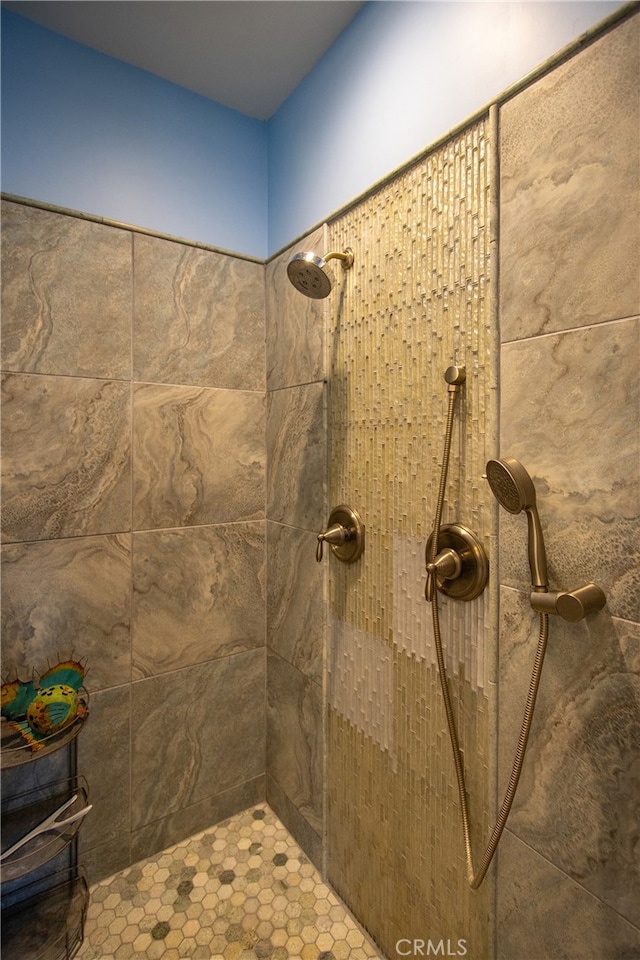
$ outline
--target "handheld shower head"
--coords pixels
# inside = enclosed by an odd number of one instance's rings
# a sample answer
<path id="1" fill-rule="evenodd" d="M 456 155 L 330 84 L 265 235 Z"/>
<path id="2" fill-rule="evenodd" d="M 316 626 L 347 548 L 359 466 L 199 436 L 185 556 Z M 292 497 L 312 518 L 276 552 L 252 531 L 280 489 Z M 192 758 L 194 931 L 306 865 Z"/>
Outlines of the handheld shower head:
<path id="1" fill-rule="evenodd" d="M 297 290 L 304 295 L 313 299 L 322 299 L 327 297 L 331 291 L 334 281 L 333 273 L 325 266 L 329 260 L 338 259 L 342 261 L 345 269 L 351 268 L 353 261 L 353 252 L 350 247 L 343 252 L 330 252 L 323 258 L 311 252 L 300 252 L 294 255 L 287 265 L 287 274 L 290 281 Z"/>
<path id="2" fill-rule="evenodd" d="M 521 463 L 513 458 L 505 458 L 501 460 L 488 460 L 486 467 L 487 479 L 494 495 L 500 504 L 510 513 L 517 514 L 528 507 L 535 506 L 536 502 L 535 488 L 530 476 Z"/>
<path id="3" fill-rule="evenodd" d="M 514 458 L 505 458 L 501 460 L 488 460 L 486 467 L 486 475 L 493 494 L 504 509 L 513 514 L 518 514 L 524 510 L 527 514 L 528 526 L 528 554 L 533 589 L 542 592 L 548 591 L 548 579 L 545 546 L 536 501 L 535 487 L 531 478 L 522 464 Z"/>

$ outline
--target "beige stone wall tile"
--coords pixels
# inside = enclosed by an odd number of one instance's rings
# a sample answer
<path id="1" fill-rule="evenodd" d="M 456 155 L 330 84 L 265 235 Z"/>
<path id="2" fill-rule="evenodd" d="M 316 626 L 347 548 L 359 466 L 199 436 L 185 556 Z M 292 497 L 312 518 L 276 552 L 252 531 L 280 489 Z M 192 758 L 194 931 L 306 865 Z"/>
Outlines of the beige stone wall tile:
<path id="1" fill-rule="evenodd" d="M 132 240 L 128 231 L 4 200 L 2 206 L 2 293 L 3 369 L 19 372 L 125 379 L 131 376 Z"/>
<path id="2" fill-rule="evenodd" d="M 88 665 L 85 685 L 90 692 L 129 683 L 131 676 L 130 606 L 131 596 L 131 539 L 129 533 L 109 536 L 85 537 L 5 545 L 2 550 L 2 584 L 3 677 L 13 668 L 22 679 L 28 678 L 34 666 L 42 672 L 58 658 L 63 659 L 73 657 Z"/>
<path id="3" fill-rule="evenodd" d="M 197 663 L 264 646 L 265 640 L 264 596 L 266 579 L 264 522 L 249 522 L 164 531 L 139 532 L 134 534 L 133 569 L 133 670 L 136 678 L 163 673 Z"/>
<path id="4" fill-rule="evenodd" d="M 129 844 L 131 802 L 131 738 L 130 687 L 129 684 L 98 692 L 91 697 L 89 718 L 78 738 L 78 770 L 87 780 L 92 807 L 80 832 L 83 852 L 109 841 L 120 847 L 124 836 L 127 848 Z"/>
<path id="5" fill-rule="evenodd" d="M 263 518 L 265 497 L 264 397 L 258 393 L 177 386 L 137 384 L 134 390 L 134 492 L 133 523 L 135 529 L 181 526 Z"/>
<path id="6" fill-rule="evenodd" d="M 556 588 L 571 589 L 593 580 L 607 592 L 609 610 L 613 615 L 640 621 L 640 496 L 638 490 L 638 466 L 640 462 L 640 432 L 637 425 L 640 406 L 640 318 L 599 325 L 503 345 L 501 371 L 502 412 L 501 416 L 502 454 L 520 459 L 535 482 L 551 580 Z M 527 525 L 524 516 L 512 516 L 501 511 L 501 572 L 504 583 L 524 588 L 530 581 L 526 545 Z"/>
<path id="7" fill-rule="evenodd" d="M 5 374 L 2 383 L 3 411 L 2 429 L 3 449 L 3 536 L 6 541 L 38 540 L 126 531 L 131 525 L 130 392 L 128 385 L 122 382 L 81 378 Z"/>
<path id="8" fill-rule="evenodd" d="M 264 703 L 265 663 L 264 650 L 253 650 L 138 681 L 132 685 L 132 831 L 263 775 L 265 767 L 265 716 Z"/>
<path id="9" fill-rule="evenodd" d="M 3 664 L 26 676 L 70 654 L 87 661 L 91 716 L 79 739 L 79 770 L 88 778 L 94 808 L 80 837 L 82 857 L 94 880 L 264 797 L 265 487 L 264 294 L 262 265 L 19 203 L 3 203 L 3 540 Z M 14 793 L 68 774 L 66 753 L 30 766 L 37 777 L 3 777 L 3 789 Z M 158 383 L 131 381 L 132 276 L 136 282 L 136 375 Z M 138 679 L 132 685 L 132 638 Z M 135 395 L 136 419 L 132 432 L 132 399 Z"/>
<path id="10" fill-rule="evenodd" d="M 540 957 L 611 958 L 637 952 L 640 923 L 636 850 L 640 697 L 637 651 L 640 614 L 638 372 L 640 357 L 640 323 L 638 319 L 639 233 L 638 97 L 637 88 L 640 18 L 635 14 L 517 96 L 501 112 L 502 256 L 501 455 L 519 458 L 534 480 L 546 547 L 551 589 L 573 589 L 593 581 L 604 589 L 607 605 L 578 624 L 550 617 L 547 651 L 523 775 L 500 857 L 498 956 L 516 959 L 535 942 Z M 502 780 L 508 775 L 532 664 L 539 623 L 530 608 L 525 518 L 501 511 L 499 540 L 501 577 L 500 738 Z M 546 916 L 544 928 L 536 926 L 541 908 Z"/>
<path id="11" fill-rule="evenodd" d="M 580 884 L 568 878 L 552 864 L 507 830 L 500 852 L 500 871 L 502 880 L 498 901 L 497 960 L 521 960 L 526 955 L 544 958 L 564 957 L 568 960 L 617 960 L 621 957 L 633 957 L 640 953 L 640 932 L 617 913 L 585 891 Z"/>
<path id="12" fill-rule="evenodd" d="M 276 654 L 268 651 L 267 756 L 267 773 L 276 782 L 315 833 L 322 835 L 322 726 L 322 691 L 320 686 L 307 678 L 297 669 Z"/>
<path id="13" fill-rule="evenodd" d="M 134 326 L 134 376 L 136 380 L 246 390 L 262 390 L 265 385 L 264 343 L 265 339 L 264 267 L 260 264 L 158 238 L 136 235 L 134 239 L 135 295 Z"/>
<path id="14" fill-rule="evenodd" d="M 616 620 L 605 610 L 577 625 L 554 618 L 524 767 L 509 825 L 511 831 L 560 870 L 640 928 L 638 865 L 636 848 L 636 798 L 640 792 L 640 781 L 637 768 L 637 745 L 640 741 L 640 664 L 628 651 L 640 649 L 640 625 L 628 621 Z M 528 594 L 504 587 L 501 596 L 501 628 L 500 782 L 506 785 L 516 747 L 538 633 L 538 620 L 531 615 Z"/>
<path id="15" fill-rule="evenodd" d="M 269 647 L 315 682 L 322 684 L 324 659 L 324 641 L 326 616 L 324 582 L 326 567 L 316 563 L 317 538 L 314 533 L 300 530 L 270 521 L 267 525 L 267 642 Z"/>
<path id="16" fill-rule="evenodd" d="M 640 62 L 640 17 L 634 16 L 506 103 L 500 113 L 501 139 L 501 331 L 503 342 L 638 314 L 640 310 L 640 102 L 636 93 Z"/>
<path id="17" fill-rule="evenodd" d="M 295 388 L 272 391 L 267 395 L 267 518 L 318 533 L 324 526 L 327 519 L 325 506 L 326 472 L 326 430 L 324 412 L 324 391 L 322 382 Z"/>

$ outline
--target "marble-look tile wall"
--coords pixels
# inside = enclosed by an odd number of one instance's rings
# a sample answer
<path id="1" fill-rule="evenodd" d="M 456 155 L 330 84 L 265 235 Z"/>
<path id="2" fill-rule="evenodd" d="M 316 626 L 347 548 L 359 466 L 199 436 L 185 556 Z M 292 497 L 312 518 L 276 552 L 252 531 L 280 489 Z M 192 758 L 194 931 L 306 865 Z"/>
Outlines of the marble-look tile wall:
<path id="1" fill-rule="evenodd" d="M 498 883 L 498 960 L 556 960 L 609 960 L 640 955 L 640 867 L 638 837 L 638 798 L 640 794 L 640 438 L 639 434 L 640 304 L 640 117 L 637 83 L 640 72 L 640 16 L 635 15 L 507 103 L 501 111 L 501 455 L 518 457 L 534 478 L 553 588 L 571 589 L 593 580 L 606 591 L 607 607 L 578 625 L 551 618 L 549 644 L 524 772 L 500 853 Z M 525 519 L 501 513 L 500 751 L 502 782 L 508 776 L 536 641 L 537 623 L 529 607 Z"/>
<path id="2" fill-rule="evenodd" d="M 320 566 L 315 559 L 317 533 L 326 526 L 326 425 L 324 372 L 325 312 L 330 301 L 310 300 L 298 292 L 286 278 L 286 264 L 296 250 L 312 250 L 321 255 L 328 252 L 326 228 L 320 228 L 266 265 L 267 365 L 267 729 L 267 800 L 312 860 L 323 869 L 324 732 L 324 694 L 323 689 L 325 610 L 325 580 L 327 560 Z"/>
<path id="3" fill-rule="evenodd" d="M 3 676 L 14 670 L 24 676 L 70 654 L 87 661 L 91 716 L 78 741 L 80 771 L 88 778 L 93 809 L 80 833 L 82 858 L 94 880 L 265 798 L 265 470 L 264 265 L 7 200 L 2 209 L 3 327 L 3 547 L 2 644 Z M 32 766 L 41 779 L 60 762 L 44 760 Z M 17 788 L 23 777 L 12 772 L 4 787 Z"/>

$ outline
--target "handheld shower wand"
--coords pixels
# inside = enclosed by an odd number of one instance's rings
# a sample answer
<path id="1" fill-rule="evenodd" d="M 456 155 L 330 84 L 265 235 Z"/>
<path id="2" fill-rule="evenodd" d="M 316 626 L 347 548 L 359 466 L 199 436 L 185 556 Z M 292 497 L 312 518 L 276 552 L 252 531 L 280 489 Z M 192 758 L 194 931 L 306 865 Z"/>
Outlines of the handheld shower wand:
<path id="1" fill-rule="evenodd" d="M 521 463 L 513 458 L 487 461 L 486 476 L 493 493 L 500 504 L 513 515 L 526 511 L 528 523 L 528 556 L 532 582 L 531 605 L 539 615 L 539 635 L 519 737 L 510 777 L 500 809 L 479 868 L 475 870 L 472 852 L 470 822 L 464 766 L 446 674 L 438 610 L 437 595 L 433 582 L 439 571 L 444 578 L 444 583 L 437 582 L 438 590 L 452 596 L 445 588 L 450 577 L 455 585 L 460 571 L 453 569 L 451 554 L 456 553 L 448 546 L 437 554 L 442 504 L 446 480 L 454 393 L 450 397 L 449 417 L 445 439 L 445 450 L 436 515 L 436 527 L 427 548 L 427 576 L 426 599 L 432 602 L 433 631 L 441 686 L 456 774 L 462 822 L 468 883 L 475 890 L 481 885 L 493 858 L 511 810 L 523 767 L 549 634 L 549 614 L 556 614 L 573 623 L 602 608 L 606 601 L 603 591 L 592 582 L 573 591 L 549 592 L 545 546 L 536 503 L 535 487 L 531 478 Z"/>
<path id="2" fill-rule="evenodd" d="M 509 512 L 515 515 L 525 510 L 528 521 L 528 553 L 532 584 L 531 605 L 537 613 L 558 615 L 570 622 L 577 622 L 589 614 L 602 609 L 606 602 L 605 594 L 595 583 L 589 583 L 571 591 L 549 592 L 545 547 L 540 521 L 536 505 L 535 487 L 531 478 L 521 463 L 512 457 L 499 460 L 488 460 L 486 467 L 486 477 L 497 500 Z"/>
<path id="3" fill-rule="evenodd" d="M 532 479 L 522 464 L 514 458 L 505 458 L 500 460 L 489 460 L 486 465 L 486 474 L 491 490 L 500 504 L 510 513 L 518 514 L 524 510 L 527 514 L 528 526 L 528 554 L 533 592 L 548 592 L 548 578 L 545 545 L 539 515 L 537 510 L 535 489 Z"/>

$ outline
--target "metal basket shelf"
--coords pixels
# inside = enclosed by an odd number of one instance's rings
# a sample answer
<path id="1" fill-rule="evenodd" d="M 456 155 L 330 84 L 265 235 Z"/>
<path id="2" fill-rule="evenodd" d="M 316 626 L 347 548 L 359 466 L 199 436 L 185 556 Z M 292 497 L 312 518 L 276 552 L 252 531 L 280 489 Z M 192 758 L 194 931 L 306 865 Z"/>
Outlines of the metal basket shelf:
<path id="1" fill-rule="evenodd" d="M 82 942 L 89 898 L 89 890 L 86 878 L 81 871 L 70 877 L 67 872 L 54 876 L 52 885 L 32 896 L 15 903 L 2 911 L 2 960 L 69 960 L 77 951 Z"/>
<path id="2" fill-rule="evenodd" d="M 82 714 L 77 716 L 71 724 L 39 741 L 37 747 L 27 742 L 17 730 L 5 718 L 1 718 L 0 733 L 0 768 L 4 769 L 31 762 L 62 748 L 72 741 L 79 733 L 88 716 L 89 694 L 83 687 L 79 693 L 79 703 L 83 708 Z"/>
<path id="3" fill-rule="evenodd" d="M 88 787 L 84 777 L 76 777 L 37 787 L 2 803 L 2 860 L 0 864 L 0 882 L 4 884 L 16 881 L 49 863 L 70 845 L 82 824 L 85 809 L 88 805 Z M 46 823 L 47 829 L 33 836 L 7 857 L 6 852 L 64 805 L 65 809 L 55 820 L 66 821 L 76 816 L 72 822 L 56 822 Z"/>

